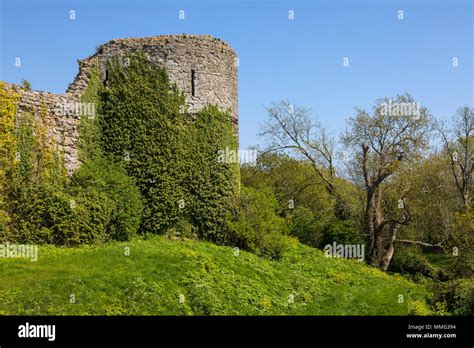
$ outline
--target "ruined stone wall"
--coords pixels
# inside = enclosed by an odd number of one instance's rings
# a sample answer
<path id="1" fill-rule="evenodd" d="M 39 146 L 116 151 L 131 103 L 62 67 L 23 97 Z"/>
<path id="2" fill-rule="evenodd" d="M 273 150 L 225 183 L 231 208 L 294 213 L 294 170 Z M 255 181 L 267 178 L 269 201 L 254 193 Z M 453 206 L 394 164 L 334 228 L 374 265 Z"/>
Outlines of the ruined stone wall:
<path id="1" fill-rule="evenodd" d="M 188 112 L 195 113 L 208 104 L 217 104 L 222 111 L 230 111 L 237 132 L 238 119 L 237 72 L 237 58 L 235 53 L 227 44 L 210 36 L 177 35 L 143 38 L 117 39 L 100 46 L 97 53 L 79 62 L 79 72 L 74 80 L 69 86 L 65 94 L 54 94 L 46 92 L 32 91 L 26 91 L 18 86 L 12 86 L 17 90 L 21 97 L 18 103 L 17 119 L 20 120 L 25 112 L 31 112 L 39 117 L 42 106 L 46 108 L 48 134 L 65 154 L 66 166 L 69 174 L 79 167 L 77 142 L 79 121 L 80 117 L 90 117 L 90 111 L 84 115 L 76 109 L 69 112 L 74 105 L 80 105 L 80 99 L 89 82 L 91 68 L 98 63 L 102 79 L 105 80 L 107 75 L 106 70 L 107 62 L 115 57 L 123 59 L 127 52 L 142 51 L 148 56 L 150 60 L 167 69 L 171 82 L 176 83 L 179 89 L 184 92 L 189 106 Z"/>
<path id="2" fill-rule="evenodd" d="M 80 62 L 80 71 L 78 76 L 68 89 L 68 93 L 79 94 L 86 84 L 88 67 L 98 61 L 102 79 L 106 80 L 106 68 L 107 62 L 116 57 L 123 63 L 126 53 L 141 50 L 153 61 L 167 70 L 171 82 L 176 83 L 179 89 L 185 93 L 190 113 L 196 113 L 208 104 L 217 104 L 224 111 L 230 111 L 236 125 L 238 121 L 238 102 L 237 57 L 234 51 L 226 43 L 207 35 L 203 36 L 187 35 L 171 35 L 142 38 L 134 38 L 113 40 L 101 46 L 96 54 Z"/>
<path id="3" fill-rule="evenodd" d="M 33 91 L 26 91 L 20 87 L 15 85 L 7 85 L 8 88 L 12 88 L 18 93 L 20 97 L 17 103 L 17 115 L 16 113 L 17 124 L 24 118 L 27 113 L 34 116 L 38 121 L 43 111 L 46 116 L 46 127 L 47 135 L 57 147 L 57 149 L 63 153 L 66 167 L 69 175 L 79 166 L 78 159 L 77 136 L 78 138 L 78 114 L 68 111 L 72 105 L 77 105 L 78 100 L 73 96 L 65 94 L 55 94 L 47 92 Z"/>

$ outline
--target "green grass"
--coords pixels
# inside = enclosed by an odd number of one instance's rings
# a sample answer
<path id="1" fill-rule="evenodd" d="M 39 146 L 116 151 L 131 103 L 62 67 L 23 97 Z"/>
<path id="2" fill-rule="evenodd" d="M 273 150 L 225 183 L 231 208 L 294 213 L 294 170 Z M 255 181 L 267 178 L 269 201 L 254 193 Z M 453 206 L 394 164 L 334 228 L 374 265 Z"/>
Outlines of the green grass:
<path id="1" fill-rule="evenodd" d="M 239 256 L 235 256 L 233 248 L 195 241 L 172 241 L 163 237 L 154 237 L 149 239 L 137 239 L 131 242 L 113 243 L 101 247 L 59 248 L 48 246 L 40 247 L 37 263 L 24 259 L 0 259 L 0 314 L 17 315 L 388 315 L 431 314 L 426 303 L 427 294 L 424 288 L 398 276 L 391 276 L 356 261 L 326 258 L 322 252 L 293 242 L 281 261 L 274 261 L 260 258 L 252 254 L 241 251 Z M 124 256 L 125 247 L 130 247 L 130 256 Z M 70 303 L 71 295 L 75 295 L 75 303 Z M 399 303 L 399 295 L 403 295 L 403 303 Z M 180 303 L 180 295 L 184 296 L 184 303 Z"/>

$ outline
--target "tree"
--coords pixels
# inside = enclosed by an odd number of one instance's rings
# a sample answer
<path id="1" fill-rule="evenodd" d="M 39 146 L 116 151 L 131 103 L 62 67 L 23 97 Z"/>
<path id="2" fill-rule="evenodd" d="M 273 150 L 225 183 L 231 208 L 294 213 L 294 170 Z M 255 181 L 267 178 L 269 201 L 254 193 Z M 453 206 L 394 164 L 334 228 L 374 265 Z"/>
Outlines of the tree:
<path id="1" fill-rule="evenodd" d="M 328 193 L 313 169 L 311 163 L 300 161 L 286 154 L 274 153 L 266 153 L 258 156 L 257 165 L 253 166 L 246 165 L 242 166 L 241 171 L 242 185 L 259 189 L 267 187 L 271 187 L 275 194 L 281 208 L 287 212 L 291 211 L 295 205 L 308 207 L 313 211 L 329 217 L 333 215 L 334 209 L 333 197 Z"/>
<path id="2" fill-rule="evenodd" d="M 406 193 L 406 199 L 409 203 L 411 220 L 410 225 L 403 228 L 403 235 L 406 240 L 418 241 L 433 245 L 437 245 L 445 250 L 448 240 L 452 239 L 452 225 L 457 207 L 458 198 L 454 193 L 454 187 L 451 183 L 450 171 L 448 161 L 444 154 L 434 153 L 427 157 L 415 163 L 407 164 L 402 172 L 397 173 L 386 187 L 384 194 L 386 207 L 396 205 L 402 191 Z"/>
<path id="3" fill-rule="evenodd" d="M 420 157 L 422 150 L 428 146 L 428 134 L 431 128 L 430 116 L 426 108 L 421 107 L 414 101 L 412 97 L 407 95 L 397 96 L 393 102 L 387 98 L 380 99 L 374 107 L 372 116 L 364 110 L 356 109 L 357 115 L 349 120 L 350 129 L 342 136 L 343 143 L 356 149 L 356 160 L 359 167 L 366 193 L 366 202 L 364 218 L 364 224 L 368 242 L 367 253 L 371 264 L 387 269 L 393 256 L 397 239 L 397 234 L 401 226 L 409 223 L 411 218 L 404 192 L 400 192 L 400 198 L 397 205 L 400 209 L 400 213 L 387 217 L 382 208 L 383 184 L 389 181 L 389 178 L 400 170 L 402 163 L 413 161 Z M 396 210 L 397 206 L 391 209 Z"/>
<path id="4" fill-rule="evenodd" d="M 312 167 L 325 186 L 328 193 L 335 194 L 336 187 L 334 181 L 336 175 L 334 164 L 334 142 L 325 129 L 321 126 L 319 122 L 315 121 L 310 118 L 310 111 L 306 108 L 297 107 L 291 104 L 287 101 L 282 101 L 274 104 L 267 109 L 269 120 L 265 122 L 259 135 L 265 137 L 268 143 L 265 152 L 292 152 L 298 156 L 308 160 L 312 165 Z"/>
<path id="5" fill-rule="evenodd" d="M 462 206 L 466 212 L 469 208 L 472 200 L 471 193 L 473 182 L 472 178 L 474 159 L 474 109 L 466 105 L 459 108 L 453 118 L 450 129 L 446 129 L 445 124 L 438 125 L 438 129 L 442 136 L 446 153 L 450 161 L 451 172 L 453 176 L 456 188 L 461 198 Z"/>

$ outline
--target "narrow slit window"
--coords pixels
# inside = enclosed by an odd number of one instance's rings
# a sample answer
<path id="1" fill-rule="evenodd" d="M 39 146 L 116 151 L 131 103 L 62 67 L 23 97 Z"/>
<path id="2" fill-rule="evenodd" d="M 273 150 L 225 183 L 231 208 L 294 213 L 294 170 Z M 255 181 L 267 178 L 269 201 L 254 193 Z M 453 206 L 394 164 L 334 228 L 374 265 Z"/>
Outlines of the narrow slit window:
<path id="1" fill-rule="evenodd" d="M 195 94 L 195 70 L 191 70 L 191 89 L 192 95 L 194 98 Z"/>
<path id="2" fill-rule="evenodd" d="M 103 82 L 105 86 L 106 85 L 108 81 L 108 71 L 106 68 L 105 73 L 105 77 Z"/>

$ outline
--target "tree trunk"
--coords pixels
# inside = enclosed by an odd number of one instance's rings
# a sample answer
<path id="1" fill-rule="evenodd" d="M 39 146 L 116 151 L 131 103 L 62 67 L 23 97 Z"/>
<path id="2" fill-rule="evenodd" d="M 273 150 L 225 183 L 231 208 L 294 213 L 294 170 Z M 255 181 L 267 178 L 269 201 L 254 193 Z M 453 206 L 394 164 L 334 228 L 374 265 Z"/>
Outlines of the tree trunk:
<path id="1" fill-rule="evenodd" d="M 375 250 L 374 257 L 371 262 L 378 267 L 381 265 L 384 252 L 384 229 L 381 227 L 383 220 L 381 204 L 382 200 L 382 194 L 380 186 L 375 187 L 374 211 L 374 219 L 375 241 Z"/>
<path id="2" fill-rule="evenodd" d="M 372 257 L 375 250 L 375 239 L 374 216 L 374 207 L 375 203 L 374 196 L 374 190 L 371 188 L 367 188 L 367 199 L 365 215 L 365 226 L 368 237 L 369 244 L 367 249 L 370 260 L 368 261 L 372 261 Z"/>
<path id="3" fill-rule="evenodd" d="M 384 271 L 387 271 L 394 254 L 395 248 L 395 242 L 398 230 L 400 226 L 400 224 L 396 223 L 393 226 L 391 236 L 390 244 L 388 249 L 385 255 L 382 266 Z"/>

